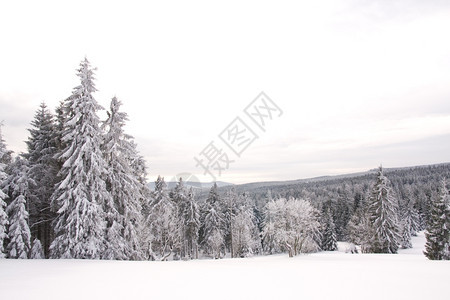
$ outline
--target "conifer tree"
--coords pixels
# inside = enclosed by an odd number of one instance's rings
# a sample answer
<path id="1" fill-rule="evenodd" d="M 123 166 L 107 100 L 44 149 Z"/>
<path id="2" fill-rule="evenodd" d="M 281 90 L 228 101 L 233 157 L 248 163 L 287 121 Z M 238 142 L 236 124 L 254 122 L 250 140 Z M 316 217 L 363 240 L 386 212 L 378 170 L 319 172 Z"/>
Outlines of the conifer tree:
<path id="1" fill-rule="evenodd" d="M 104 153 L 107 166 L 106 179 L 106 187 L 111 196 L 104 203 L 104 207 L 107 222 L 106 247 L 104 258 L 111 259 L 130 259 L 137 260 L 142 258 L 139 231 L 142 226 L 141 188 L 141 184 L 132 169 L 130 163 L 134 159 L 135 151 L 131 136 L 125 134 L 123 127 L 128 119 L 126 113 L 120 111 L 121 102 L 115 97 L 111 101 L 110 109 L 107 120 L 103 124 L 106 133 L 102 147 L 102 152 Z"/>
<path id="2" fill-rule="evenodd" d="M 365 252 L 380 253 L 397 253 L 400 241 L 399 224 L 397 215 L 398 211 L 397 202 L 394 197 L 387 178 L 383 174 L 382 166 L 379 167 L 376 182 L 372 190 L 369 200 L 368 214 L 370 229 L 367 235 L 368 239 L 363 248 Z"/>
<path id="3" fill-rule="evenodd" d="M 400 244 L 403 249 L 413 248 L 412 247 L 411 236 L 411 229 L 410 231 L 411 224 L 411 220 L 407 218 L 402 220 L 400 225 L 401 231 L 401 239 Z"/>
<path id="4" fill-rule="evenodd" d="M 334 210 L 330 213 L 333 217 L 333 223 L 335 224 L 335 228 L 336 236 L 337 240 L 344 240 L 345 238 L 346 227 L 349 221 L 351 216 L 350 197 L 350 192 L 347 185 L 343 185 L 338 191 L 338 195 L 337 200 L 334 204 Z"/>
<path id="5" fill-rule="evenodd" d="M 356 245 L 362 245 L 364 240 L 367 235 L 367 227 L 368 225 L 367 218 L 364 212 L 361 208 L 358 208 L 353 215 L 350 220 L 347 226 L 347 241 Z"/>
<path id="6" fill-rule="evenodd" d="M 1 128 L 3 126 L 0 122 L 0 258 L 4 258 L 5 254 L 4 245 L 4 241 L 7 236 L 7 227 L 9 223 L 7 214 L 5 213 L 6 208 L 6 204 L 5 199 L 6 201 L 7 196 L 2 189 L 6 184 L 7 175 L 5 171 L 5 166 L 3 157 L 7 155 L 7 151 L 5 143 L 3 139 Z"/>
<path id="7" fill-rule="evenodd" d="M 52 201 L 58 210 L 55 225 L 55 232 L 56 236 L 50 248 L 52 258 L 85 258 L 98 259 L 103 255 L 105 240 L 105 216 L 102 206 L 110 200 L 110 195 L 107 191 L 105 182 L 106 164 L 100 148 L 102 140 L 102 134 L 99 127 L 99 119 L 96 113 L 101 107 L 92 95 L 96 90 L 94 83 L 94 71 L 90 66 L 90 64 L 86 58 L 80 65 L 77 76 L 80 78 L 81 84 L 75 88 L 72 94 L 64 103 L 64 121 L 61 141 L 64 147 L 59 156 L 62 166 L 58 177 L 62 180 L 57 184 L 56 189 L 52 196 Z"/>
<path id="8" fill-rule="evenodd" d="M 182 180 L 181 176 L 175 187 L 169 194 L 171 198 L 174 203 L 176 212 L 176 218 L 177 222 L 175 231 L 176 233 L 176 237 L 174 243 L 174 259 L 176 260 L 184 257 L 185 255 L 184 242 L 185 244 L 185 223 L 183 218 L 183 214 L 185 206 L 187 195 L 187 191 L 184 185 L 183 178 Z"/>
<path id="9" fill-rule="evenodd" d="M 337 250 L 337 244 L 335 228 L 330 208 L 327 208 L 324 213 L 323 217 L 322 234 L 322 244 L 321 246 L 322 250 L 327 251 L 333 251 Z"/>
<path id="10" fill-rule="evenodd" d="M 177 228 L 178 223 L 176 207 L 170 198 L 167 192 L 167 187 L 163 177 L 158 176 L 158 177 L 155 183 L 155 188 L 150 205 L 149 213 L 146 224 L 148 231 L 149 238 L 148 253 L 147 255 L 153 260 L 167 260 L 173 252 L 176 245 L 178 235 Z"/>
<path id="11" fill-rule="evenodd" d="M 200 213 L 198 205 L 195 199 L 194 193 L 192 187 L 188 191 L 186 199 L 186 203 L 184 205 L 183 215 L 184 227 L 185 232 L 184 235 L 185 239 L 184 244 L 184 248 L 185 256 L 190 259 L 198 259 L 198 243 L 200 224 Z"/>
<path id="12" fill-rule="evenodd" d="M 413 205 L 409 194 L 406 199 L 403 200 L 402 207 L 400 214 L 401 218 L 400 224 L 401 234 L 401 246 L 403 249 L 412 248 L 411 237 L 416 235 L 419 227 L 419 219 L 418 214 Z"/>
<path id="13" fill-rule="evenodd" d="M 54 191 L 54 187 L 56 183 L 56 178 L 59 168 L 55 156 L 57 152 L 56 143 L 56 131 L 54 121 L 52 115 L 43 102 L 34 116 L 35 117 L 31 124 L 33 128 L 29 130 L 30 136 L 26 142 L 28 150 L 23 156 L 29 161 L 29 176 L 35 184 L 30 186 L 30 192 L 33 196 L 33 201 L 30 201 L 30 227 L 32 235 L 43 242 L 44 253 L 48 257 L 49 247 L 53 236 L 51 222 L 55 219 L 55 214 L 51 211 L 50 198 Z"/>
<path id="14" fill-rule="evenodd" d="M 35 240 L 33 241 L 30 255 L 30 259 L 42 259 L 44 258 L 44 254 L 41 242 L 37 239 L 33 239 Z"/>
<path id="15" fill-rule="evenodd" d="M 202 244 L 204 249 L 206 253 L 211 255 L 215 259 L 221 258 L 225 253 L 225 238 L 224 234 L 225 226 L 225 222 L 222 210 L 220 206 L 220 197 L 217 191 L 217 186 L 215 182 L 210 190 L 205 206 L 205 215 L 203 223 L 203 235 Z"/>
<path id="16" fill-rule="evenodd" d="M 425 233 L 426 239 L 425 250 L 424 252 L 425 256 L 431 260 L 449 260 L 449 246 L 450 232 L 449 228 L 450 216 L 450 198 L 448 190 L 447 191 L 445 180 L 442 180 L 439 189 L 439 195 L 432 200 L 429 223 Z"/>
<path id="17" fill-rule="evenodd" d="M 5 254 L 4 245 L 4 241 L 7 236 L 7 227 L 9 223 L 7 215 L 5 211 L 6 207 L 6 204 L 4 200 L 2 200 L 6 198 L 6 193 L 5 195 L 1 189 L 0 190 L 0 258 L 4 258 Z M 1 175 L 1 170 L 0 172 L 0 177 Z"/>
<path id="18" fill-rule="evenodd" d="M 419 213 L 415 207 L 414 206 L 413 198 L 412 193 L 410 190 L 408 190 L 405 197 L 402 202 L 401 207 L 402 205 L 400 216 L 402 220 L 408 219 L 409 227 L 409 229 L 411 236 L 416 236 L 417 232 L 421 230 Z"/>
<path id="19" fill-rule="evenodd" d="M 234 250 L 233 230 L 233 223 L 234 219 L 238 212 L 238 206 L 239 198 L 237 193 L 234 187 L 232 187 L 226 192 L 221 210 L 224 217 L 225 229 L 224 227 L 225 243 L 225 248 L 229 251 L 232 258 L 235 257 Z"/>
<path id="20" fill-rule="evenodd" d="M 205 252 L 209 254 L 216 259 L 221 258 L 225 251 L 224 250 L 225 241 L 224 236 L 224 221 L 221 215 L 220 210 L 217 210 L 217 206 L 209 205 L 205 218 L 204 225 L 205 234 L 203 242 L 204 246 Z"/>
<path id="21" fill-rule="evenodd" d="M 198 258 L 198 243 L 200 224 L 200 214 L 198 206 L 194 198 L 193 190 L 185 187 L 181 177 L 172 194 L 172 198 L 175 203 L 177 210 L 178 225 L 177 226 L 178 238 L 176 243 L 178 249 L 176 255 L 176 257 L 192 259 L 194 258 Z"/>
<path id="22" fill-rule="evenodd" d="M 28 171 L 28 168 L 25 161 L 18 157 L 13 164 L 13 173 L 9 176 L 7 186 L 10 196 L 13 200 L 8 206 L 6 210 L 9 217 L 9 223 L 8 234 L 9 242 L 7 246 L 7 256 L 10 258 L 23 259 L 27 259 L 31 249 L 30 238 L 31 236 L 28 222 L 27 199 L 29 196 L 29 189 L 30 181 L 27 175 Z"/>

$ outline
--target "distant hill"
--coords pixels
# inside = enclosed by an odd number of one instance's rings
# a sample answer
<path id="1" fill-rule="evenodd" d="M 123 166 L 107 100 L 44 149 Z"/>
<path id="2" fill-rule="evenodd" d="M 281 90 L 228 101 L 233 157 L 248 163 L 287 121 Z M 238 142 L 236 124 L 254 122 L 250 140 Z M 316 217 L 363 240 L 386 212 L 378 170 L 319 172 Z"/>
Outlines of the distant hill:
<path id="1" fill-rule="evenodd" d="M 376 168 L 363 172 L 344 174 L 340 175 L 324 176 L 302 179 L 282 181 L 276 181 L 258 182 L 235 185 L 234 187 L 238 193 L 246 192 L 255 195 L 265 194 L 269 190 L 273 191 L 288 190 L 298 190 L 310 185 L 325 184 L 335 182 L 351 182 L 352 180 L 364 177 L 370 179 L 377 172 L 377 168 Z M 440 169 L 449 170 L 450 168 L 450 163 L 441 163 L 439 164 L 425 165 L 405 167 L 389 168 L 383 168 L 386 175 L 398 176 L 401 174 L 415 172 L 422 170 L 427 171 Z M 227 189 L 226 187 L 218 190 L 223 194 Z M 443 177 L 449 177 L 444 175 Z"/>
<path id="2" fill-rule="evenodd" d="M 343 183 L 350 183 L 355 180 L 371 180 L 377 169 L 375 168 L 367 171 L 338 175 L 322 176 L 310 178 L 282 181 L 269 181 L 257 182 L 235 185 L 231 183 L 219 181 L 216 182 L 219 188 L 219 193 L 224 194 L 232 186 L 240 193 L 246 192 L 257 198 L 264 196 L 269 189 L 273 192 L 288 191 L 298 191 L 313 185 L 325 185 L 334 184 L 338 182 Z M 386 175 L 395 177 L 398 176 L 403 177 L 403 174 L 414 172 L 435 172 L 442 173 L 442 177 L 450 178 L 450 163 L 440 163 L 440 164 L 413 166 L 407 167 L 387 168 L 383 168 Z M 198 199 L 201 200 L 206 198 L 210 189 L 214 182 L 203 183 L 194 181 L 186 181 L 185 186 L 195 188 Z M 169 189 L 173 189 L 178 183 L 174 181 L 166 182 Z M 149 184 L 150 189 L 154 191 L 154 181 Z"/>

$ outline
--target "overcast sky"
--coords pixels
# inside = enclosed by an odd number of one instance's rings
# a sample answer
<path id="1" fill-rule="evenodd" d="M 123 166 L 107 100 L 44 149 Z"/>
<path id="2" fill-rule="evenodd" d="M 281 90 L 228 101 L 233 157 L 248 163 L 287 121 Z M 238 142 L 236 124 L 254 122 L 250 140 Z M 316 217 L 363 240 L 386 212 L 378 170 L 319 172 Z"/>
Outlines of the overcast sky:
<path id="1" fill-rule="evenodd" d="M 217 180 L 239 183 L 270 180 L 286 180 L 367 170 L 378 166 L 395 167 L 450 162 L 450 1 L 253 1 L 130 1 L 2 1 L 0 13 L 1 42 L 0 53 L 0 120 L 4 121 L 3 134 L 9 148 L 17 153 L 24 150 L 30 121 L 42 100 L 52 109 L 79 84 L 76 69 L 85 55 L 97 69 L 97 101 L 106 108 L 114 95 L 123 102 L 123 110 L 129 114 L 128 133 L 135 136 L 141 153 L 146 157 L 150 181 L 160 174 L 169 179 L 179 173 L 187 172 L 207 181 L 212 180 L 194 160 L 212 142 L 233 161 Z M 237 116 L 258 136 L 238 157 L 218 137 Z M 265 133 L 243 111 L 262 90 L 282 110 L 266 122 Z"/>

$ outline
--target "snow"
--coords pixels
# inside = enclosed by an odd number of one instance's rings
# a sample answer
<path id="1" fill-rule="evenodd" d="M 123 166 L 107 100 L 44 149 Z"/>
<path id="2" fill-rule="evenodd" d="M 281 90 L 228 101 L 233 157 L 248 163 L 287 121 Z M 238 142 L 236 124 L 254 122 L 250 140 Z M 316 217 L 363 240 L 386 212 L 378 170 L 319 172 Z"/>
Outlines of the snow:
<path id="1" fill-rule="evenodd" d="M 422 232 L 418 237 L 413 237 L 413 249 L 399 250 L 399 254 L 347 254 L 343 252 L 325 252 L 289 258 L 287 254 L 281 255 L 236 259 L 153 262 L 138 262 L 83 260 L 0 260 L 0 288 L 2 299 L 175 299 L 357 299 L 448 299 L 447 289 L 450 272 L 450 265 L 448 261 L 429 261 L 422 253 L 425 240 Z"/>

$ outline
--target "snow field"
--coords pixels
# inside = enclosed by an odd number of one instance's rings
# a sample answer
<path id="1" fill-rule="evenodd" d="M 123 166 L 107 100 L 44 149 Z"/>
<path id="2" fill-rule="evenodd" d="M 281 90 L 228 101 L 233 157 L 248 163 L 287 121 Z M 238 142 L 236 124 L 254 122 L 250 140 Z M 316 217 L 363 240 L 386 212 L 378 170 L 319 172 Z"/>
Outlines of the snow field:
<path id="1" fill-rule="evenodd" d="M 147 262 L 80 260 L 0 260 L 0 287 L 2 299 L 289 299 L 448 299 L 448 283 L 450 276 L 450 265 L 448 261 L 428 261 L 421 252 L 425 241 L 422 233 L 417 237 L 413 237 L 414 249 L 400 250 L 400 254 L 348 254 L 341 252 L 326 252 L 289 258 L 287 254 L 238 259 Z"/>

